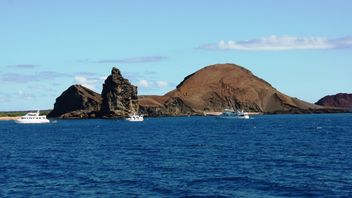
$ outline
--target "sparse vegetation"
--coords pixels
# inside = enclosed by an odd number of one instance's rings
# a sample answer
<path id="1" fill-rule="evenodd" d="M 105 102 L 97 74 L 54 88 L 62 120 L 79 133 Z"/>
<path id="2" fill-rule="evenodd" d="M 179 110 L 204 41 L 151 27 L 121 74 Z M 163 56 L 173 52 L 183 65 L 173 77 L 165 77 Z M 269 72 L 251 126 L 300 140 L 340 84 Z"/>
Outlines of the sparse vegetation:
<path id="1" fill-rule="evenodd" d="M 37 110 L 30 110 L 28 111 L 6 111 L 0 112 L 0 117 L 13 117 L 22 116 L 29 112 L 34 112 Z M 43 115 L 47 115 L 51 110 L 40 110 L 40 114 Z"/>

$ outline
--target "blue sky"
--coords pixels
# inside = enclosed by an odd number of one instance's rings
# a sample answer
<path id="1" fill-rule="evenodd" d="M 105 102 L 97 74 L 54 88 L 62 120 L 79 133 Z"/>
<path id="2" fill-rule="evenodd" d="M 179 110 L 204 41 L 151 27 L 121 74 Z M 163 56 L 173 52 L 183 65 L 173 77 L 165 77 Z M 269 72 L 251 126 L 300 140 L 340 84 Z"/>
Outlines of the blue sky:
<path id="1" fill-rule="evenodd" d="M 52 108 L 56 98 L 72 84 L 83 84 L 100 93 L 103 81 L 113 66 L 117 66 L 130 81 L 139 87 L 139 94 L 163 94 L 172 89 L 187 75 L 210 64 L 221 63 L 235 63 L 250 69 L 254 74 L 266 80 L 283 93 L 314 103 L 323 96 L 340 92 L 352 93 L 352 1 L 346 0 L 297 0 L 293 1 L 273 0 L 242 1 L 228 0 L 182 0 L 174 1 L 152 0 L 130 0 L 126 1 L 92 0 L 58 1 L 36 0 L 0 0 L 0 111 L 12 110 L 43 109 Z"/>

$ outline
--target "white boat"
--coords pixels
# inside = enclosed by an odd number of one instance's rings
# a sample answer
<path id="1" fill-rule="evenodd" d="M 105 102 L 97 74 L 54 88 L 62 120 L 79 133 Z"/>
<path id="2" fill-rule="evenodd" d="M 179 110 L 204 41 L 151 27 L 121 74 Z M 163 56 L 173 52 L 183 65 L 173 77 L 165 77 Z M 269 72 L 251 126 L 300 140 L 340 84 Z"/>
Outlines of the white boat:
<path id="1" fill-rule="evenodd" d="M 248 113 L 243 111 L 244 110 L 238 111 L 240 110 L 235 111 L 227 109 L 225 109 L 223 113 L 219 116 L 217 117 L 219 118 L 230 119 L 235 118 L 244 119 L 248 119 L 250 118 Z"/>
<path id="2" fill-rule="evenodd" d="M 22 116 L 18 119 L 14 121 L 17 123 L 22 124 L 33 124 L 48 123 L 50 122 L 46 117 L 45 115 L 40 116 L 40 114 L 39 110 L 36 112 L 32 112 L 28 113 L 24 116 Z"/>
<path id="3" fill-rule="evenodd" d="M 139 115 L 134 113 L 134 114 L 131 115 L 127 118 L 125 119 L 128 121 L 135 122 L 139 122 L 144 121 L 143 115 Z"/>
<path id="4" fill-rule="evenodd" d="M 244 110 L 239 111 L 238 109 L 237 111 L 237 117 L 243 119 L 249 119 L 250 118 L 248 113 L 243 111 Z"/>

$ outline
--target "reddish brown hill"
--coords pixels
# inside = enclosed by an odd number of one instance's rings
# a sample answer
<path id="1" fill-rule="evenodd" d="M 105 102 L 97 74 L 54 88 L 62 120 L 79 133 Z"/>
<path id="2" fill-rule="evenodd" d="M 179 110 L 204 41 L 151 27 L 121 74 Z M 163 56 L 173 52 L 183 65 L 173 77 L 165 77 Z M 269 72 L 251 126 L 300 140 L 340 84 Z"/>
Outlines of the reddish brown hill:
<path id="1" fill-rule="evenodd" d="M 326 96 L 321 99 L 317 102 L 315 104 L 323 106 L 332 107 L 350 108 L 352 108 L 352 94 L 342 93 L 338 93 L 340 94 Z"/>
<path id="2" fill-rule="evenodd" d="M 151 115 L 176 115 L 194 113 L 198 114 L 208 111 L 222 111 L 226 108 L 235 108 L 253 112 L 274 113 L 298 113 L 319 111 L 320 106 L 305 102 L 296 98 L 290 97 L 278 91 L 265 81 L 255 76 L 248 70 L 240 66 L 232 64 L 217 64 L 208 66 L 188 76 L 178 85 L 176 89 L 162 96 L 146 96 L 140 97 L 139 101 L 142 112 Z"/>

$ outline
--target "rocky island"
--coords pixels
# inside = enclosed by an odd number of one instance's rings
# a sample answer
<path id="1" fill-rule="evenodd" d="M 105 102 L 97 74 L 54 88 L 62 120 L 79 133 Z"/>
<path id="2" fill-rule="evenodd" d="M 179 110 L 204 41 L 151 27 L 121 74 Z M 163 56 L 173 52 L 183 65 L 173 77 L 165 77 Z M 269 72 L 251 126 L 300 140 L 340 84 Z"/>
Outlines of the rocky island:
<path id="1" fill-rule="evenodd" d="M 328 107 L 336 107 L 350 109 L 351 111 L 352 107 L 352 94 L 344 93 L 339 93 L 335 95 L 333 95 L 325 96 L 315 103 L 315 104 Z"/>
<path id="2" fill-rule="evenodd" d="M 119 70 L 114 67 L 111 72 L 111 74 L 105 81 L 103 87 L 102 94 L 99 94 L 81 85 L 72 85 L 57 98 L 52 111 L 48 115 L 48 117 L 67 118 L 120 118 L 128 116 L 128 114 L 138 112 L 138 104 L 137 87 L 131 84 L 127 79 L 123 78 Z"/>
<path id="3" fill-rule="evenodd" d="M 251 112 L 272 114 L 277 113 L 312 113 L 341 112 L 341 109 L 329 107 L 324 107 L 316 104 L 312 104 L 286 95 L 277 90 L 267 82 L 251 73 L 250 71 L 240 66 L 233 64 L 215 64 L 203 68 L 188 76 L 173 90 L 162 96 L 137 96 L 137 88 L 123 77 L 118 69 L 114 67 L 110 75 L 104 82 L 102 93 L 99 94 L 80 85 L 74 85 L 70 87 L 59 96 L 56 100 L 53 111 L 49 113 L 48 117 L 69 118 L 122 118 L 127 116 L 132 113 L 141 113 L 147 116 L 168 116 L 191 115 L 202 115 L 208 112 L 221 112 L 225 109 L 229 109 L 233 108 Z"/>

